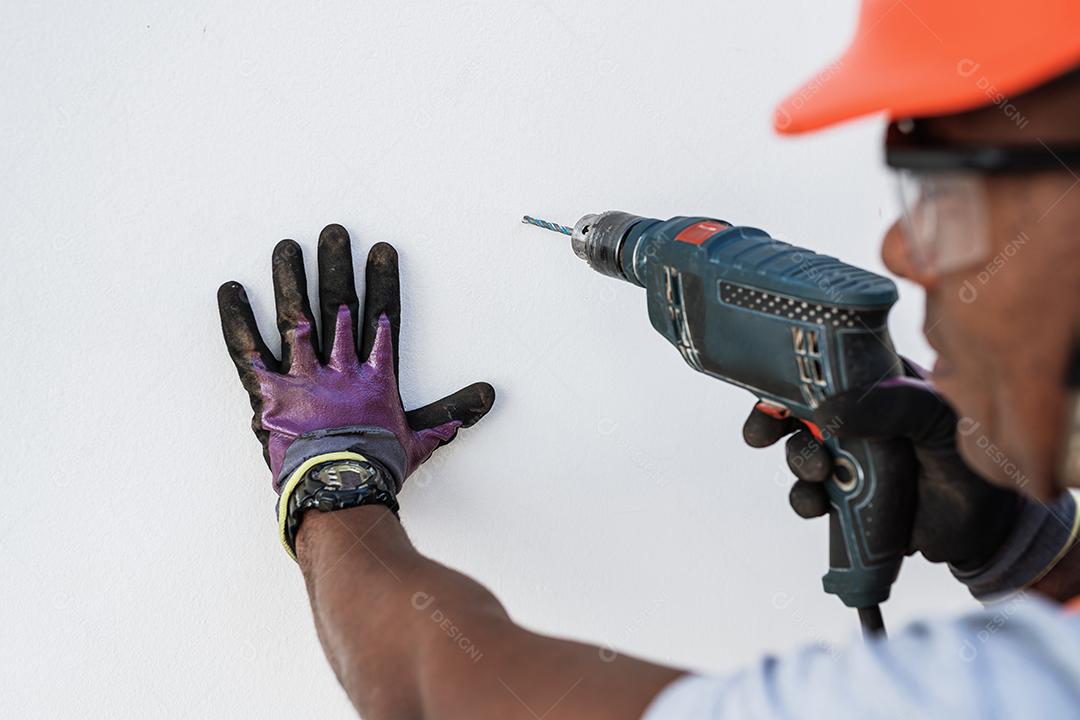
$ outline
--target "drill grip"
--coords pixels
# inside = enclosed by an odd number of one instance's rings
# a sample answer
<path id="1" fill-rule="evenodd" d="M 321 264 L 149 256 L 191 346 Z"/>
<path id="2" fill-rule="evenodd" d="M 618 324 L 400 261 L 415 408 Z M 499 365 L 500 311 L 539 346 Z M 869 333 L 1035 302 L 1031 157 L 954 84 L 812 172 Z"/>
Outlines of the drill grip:
<path id="1" fill-rule="evenodd" d="M 849 607 L 863 608 L 878 604 L 887 599 L 909 544 L 913 518 L 913 456 L 906 441 L 889 439 L 873 440 L 828 438 L 825 442 L 833 454 L 835 472 L 825 485 L 830 502 L 829 519 L 829 569 L 822 579 L 824 591 L 836 595 Z"/>
<path id="2" fill-rule="evenodd" d="M 792 407 L 793 414 L 805 422 L 818 440 L 827 447 L 833 458 L 833 475 L 824 482 L 829 502 L 829 569 L 822 579 L 824 591 L 836 595 L 849 607 L 866 608 L 880 604 L 887 599 L 909 545 L 913 524 L 915 501 L 915 459 L 909 442 L 905 439 L 840 437 L 844 429 L 842 417 L 823 417 L 812 409 L 819 404 L 820 400 L 812 404 Z M 875 383 L 902 373 L 902 365 L 892 348 L 887 329 L 882 325 L 874 329 L 864 325 L 842 334 L 827 332 L 819 340 L 821 349 L 842 380 L 834 390 L 861 392 Z M 766 396 L 765 402 L 776 404 L 779 398 Z"/>
<path id="3" fill-rule="evenodd" d="M 887 599 L 909 545 L 914 516 L 915 460 L 909 443 L 903 439 L 866 439 L 843 437 L 843 418 L 818 418 L 825 422 L 825 444 L 834 456 L 834 475 L 825 482 L 830 504 L 829 518 L 830 528 L 829 568 L 822 580 L 825 591 L 836 595 L 849 607 L 864 608 L 881 603 Z M 860 390 L 902 373 L 902 365 L 895 353 L 883 320 L 880 324 L 856 325 L 853 332 L 831 336 L 827 343 L 838 368 L 837 376 L 844 379 L 836 390 Z"/>

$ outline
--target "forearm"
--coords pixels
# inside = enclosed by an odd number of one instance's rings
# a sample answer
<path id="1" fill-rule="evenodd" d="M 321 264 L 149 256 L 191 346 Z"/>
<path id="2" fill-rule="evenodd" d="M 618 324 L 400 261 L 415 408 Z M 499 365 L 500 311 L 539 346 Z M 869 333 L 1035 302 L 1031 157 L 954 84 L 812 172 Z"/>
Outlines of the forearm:
<path id="1" fill-rule="evenodd" d="M 297 555 L 307 586 L 316 627 L 329 663 L 355 706 L 367 718 L 388 717 L 395 712 L 401 717 L 419 717 L 416 669 L 408 665 L 410 649 L 415 648 L 423 633 L 410 606 L 405 579 L 414 567 L 427 561 L 412 548 L 397 520 L 384 508 L 377 505 L 330 513 L 309 512 L 297 534 Z"/>
<path id="2" fill-rule="evenodd" d="M 365 718 L 525 718 L 637 718 L 654 695 L 680 672 L 585 645 L 542 637 L 514 625 L 493 595 L 476 582 L 416 553 L 396 518 L 381 507 L 363 507 L 334 513 L 310 513 L 300 531 L 297 547 L 320 637 L 329 660 L 351 700 Z"/>

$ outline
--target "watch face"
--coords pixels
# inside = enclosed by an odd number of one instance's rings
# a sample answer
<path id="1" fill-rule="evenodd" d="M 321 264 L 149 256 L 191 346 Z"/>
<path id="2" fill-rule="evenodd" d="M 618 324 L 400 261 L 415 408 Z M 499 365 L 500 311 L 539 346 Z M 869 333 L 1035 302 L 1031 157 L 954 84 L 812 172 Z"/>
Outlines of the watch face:
<path id="1" fill-rule="evenodd" d="M 323 464 L 312 470 L 311 478 L 323 484 L 329 489 L 353 489 L 364 486 L 377 475 L 377 470 L 368 463 L 352 460 L 344 460 Z"/>

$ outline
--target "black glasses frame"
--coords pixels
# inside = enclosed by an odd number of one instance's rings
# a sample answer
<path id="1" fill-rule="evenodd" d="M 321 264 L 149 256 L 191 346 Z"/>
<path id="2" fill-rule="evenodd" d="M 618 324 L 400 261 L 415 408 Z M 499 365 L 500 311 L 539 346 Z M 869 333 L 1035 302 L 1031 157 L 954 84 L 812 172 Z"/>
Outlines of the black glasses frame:
<path id="1" fill-rule="evenodd" d="M 915 119 L 889 123 L 885 141 L 887 165 L 897 169 L 932 171 L 948 171 L 963 170 L 989 173 L 1002 172 L 1028 172 L 1052 170 L 1064 170 L 1070 172 L 1072 167 L 1080 168 L 1080 145 L 1053 146 L 1038 144 L 975 145 L 951 143 L 927 136 Z"/>

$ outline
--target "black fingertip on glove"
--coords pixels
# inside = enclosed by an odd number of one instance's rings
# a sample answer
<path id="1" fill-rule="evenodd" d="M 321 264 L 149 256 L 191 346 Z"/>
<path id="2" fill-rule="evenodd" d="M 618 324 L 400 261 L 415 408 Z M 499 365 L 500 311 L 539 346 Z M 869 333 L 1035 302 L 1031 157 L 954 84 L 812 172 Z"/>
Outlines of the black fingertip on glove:
<path id="1" fill-rule="evenodd" d="M 789 503 L 794 511 L 801 517 L 807 519 L 819 517 L 829 513 L 830 502 L 826 491 L 822 483 L 799 479 L 793 485 L 789 494 Z"/>
<path id="2" fill-rule="evenodd" d="M 413 429 L 419 429 L 436 426 L 449 421 L 458 420 L 464 428 L 470 427 L 480 420 L 493 406 L 496 394 L 493 386 L 486 382 L 476 382 L 438 401 L 406 413 L 407 420 Z"/>
<path id="3" fill-rule="evenodd" d="M 782 418 L 778 418 L 763 411 L 756 405 L 746 420 L 742 429 L 744 441 L 751 447 L 760 448 L 770 446 L 783 437 L 799 429 L 802 425 L 796 418 L 789 416 Z"/>
<path id="4" fill-rule="evenodd" d="M 816 438 L 809 429 L 802 427 L 789 437 L 786 443 L 785 450 L 786 458 L 789 468 L 796 477 L 802 480 L 820 484 L 829 478 L 833 473 L 833 464 L 831 455 L 823 443 Z"/>

